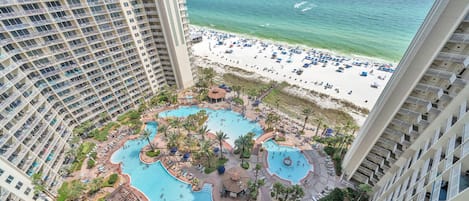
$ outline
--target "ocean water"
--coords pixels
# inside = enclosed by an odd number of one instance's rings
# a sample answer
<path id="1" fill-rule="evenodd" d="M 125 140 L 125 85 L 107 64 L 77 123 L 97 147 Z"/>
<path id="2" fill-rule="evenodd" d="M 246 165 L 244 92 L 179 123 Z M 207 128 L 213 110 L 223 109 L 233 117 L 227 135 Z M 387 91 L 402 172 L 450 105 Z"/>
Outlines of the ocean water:
<path id="1" fill-rule="evenodd" d="M 187 0 L 188 11 L 191 24 L 232 32 L 246 34 L 257 37 L 296 44 L 300 44 L 318 48 L 327 49 L 341 53 L 366 56 L 379 58 L 395 62 L 399 61 L 432 5 L 434 0 L 309 0 L 305 1 L 297 0 Z"/>

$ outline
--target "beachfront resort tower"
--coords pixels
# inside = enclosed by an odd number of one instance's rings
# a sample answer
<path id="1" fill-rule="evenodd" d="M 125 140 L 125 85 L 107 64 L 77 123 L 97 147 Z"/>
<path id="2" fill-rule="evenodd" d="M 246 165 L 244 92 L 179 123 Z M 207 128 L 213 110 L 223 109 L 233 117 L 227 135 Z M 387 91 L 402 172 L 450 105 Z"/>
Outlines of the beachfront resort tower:
<path id="1" fill-rule="evenodd" d="M 182 88 L 190 87 L 194 82 L 193 69 L 189 62 L 187 13 L 184 0 L 135 1 L 123 0 L 55 0 L 50 1 L 28 0 L 0 0 L 0 200 L 32 200 L 37 197 L 34 193 L 31 176 L 40 174 L 46 189 L 54 195 L 62 182 L 63 165 L 68 161 L 66 155 L 71 146 L 67 142 L 71 136 L 73 128 L 86 121 L 97 122 L 114 117 L 138 105 L 141 99 L 150 97 L 166 84 Z"/>
<path id="2" fill-rule="evenodd" d="M 378 201 L 398 201 L 402 200 L 433 201 L 444 200 L 465 201 L 469 200 L 469 89 L 467 85 L 469 78 L 469 0 L 437 0 L 410 45 L 398 66 L 397 70 L 379 98 L 343 161 L 344 177 L 352 181 L 373 185 L 372 199 Z"/>

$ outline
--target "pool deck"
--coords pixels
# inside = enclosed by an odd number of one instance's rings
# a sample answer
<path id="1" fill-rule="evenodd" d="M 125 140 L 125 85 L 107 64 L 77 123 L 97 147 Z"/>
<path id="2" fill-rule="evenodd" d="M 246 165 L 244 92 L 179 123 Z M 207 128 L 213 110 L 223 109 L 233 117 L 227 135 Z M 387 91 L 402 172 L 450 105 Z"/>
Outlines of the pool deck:
<path id="1" fill-rule="evenodd" d="M 322 191 L 328 186 L 333 187 L 346 186 L 340 182 L 339 177 L 329 175 L 325 160 L 326 156 L 322 151 L 313 149 L 311 145 L 307 139 L 315 135 L 311 126 L 305 130 L 305 135 L 296 137 L 292 134 L 286 134 L 287 141 L 283 142 L 278 142 L 279 145 L 295 147 L 302 150 L 304 155 L 313 167 L 313 172 L 310 171 L 306 177 L 302 179 L 300 185 L 305 188 L 305 195 L 302 200 L 311 200 L 311 197 L 316 195 Z M 189 163 L 180 163 L 178 168 L 186 170 L 200 180 L 198 190 L 206 183 L 211 184 L 212 188 L 213 201 L 220 201 L 243 200 L 244 198 L 233 199 L 225 197 L 221 197 L 221 193 L 222 186 L 220 177 L 216 171 L 207 175 L 196 168 Z M 181 106 L 195 106 L 217 110 L 222 109 L 230 109 L 236 112 L 242 112 L 241 107 L 232 105 L 226 102 L 211 104 L 207 103 L 192 105 L 176 105 L 154 108 L 146 111 L 142 117 L 142 121 L 154 121 L 156 113 L 177 108 Z M 275 175 L 271 175 L 266 168 L 262 168 L 259 172 L 259 178 L 264 177 L 266 182 L 264 186 L 260 188 L 258 200 L 267 201 L 271 201 L 270 193 L 274 182 L 279 182 L 290 185 L 289 181 L 282 179 Z M 147 163 L 152 163 L 161 159 L 163 165 L 172 175 L 190 184 L 190 180 L 186 178 L 174 171 L 166 164 L 169 159 L 162 159 L 169 155 L 167 151 L 163 151 L 161 157 L 151 158 L 141 153 L 141 160 Z M 267 152 L 256 152 L 254 147 L 252 156 L 248 160 L 251 164 L 251 168 L 248 170 L 250 177 L 255 178 L 255 172 L 253 169 L 255 163 L 267 164 Z M 223 148 L 229 152 L 223 155 L 229 159 L 225 166 L 226 169 L 233 167 L 239 166 L 240 162 L 239 156 L 232 154 L 233 147 L 224 141 Z M 248 105 L 245 116 L 250 119 L 255 119 L 261 114 L 265 115 L 269 112 L 279 112 L 283 117 L 287 116 L 274 109 L 260 105 L 261 112 L 255 112 L 254 108 Z M 282 124 L 287 126 L 287 128 L 292 130 L 297 129 L 302 125 L 301 119 L 282 118 Z M 106 155 L 105 160 L 109 162 L 111 154 L 122 146 L 127 140 L 134 139 L 139 136 L 134 135 L 123 139 L 111 150 Z M 274 133 L 270 132 L 262 135 L 256 139 L 256 146 L 258 149 L 261 143 L 274 137 Z M 156 135 L 152 142 L 157 148 L 165 149 L 161 135 Z M 130 181 L 128 177 L 121 185 L 127 185 L 139 195 L 144 196 L 142 192 L 130 186 Z M 119 164 L 112 164 L 113 169 L 122 174 Z M 259 123 L 263 128 L 267 128 L 262 117 Z M 168 124 L 163 119 L 155 120 L 160 124 Z M 212 139 L 217 138 L 213 133 L 209 133 L 207 137 Z M 147 146 L 143 149 L 148 149 Z M 141 200 L 148 200 L 146 198 Z"/>

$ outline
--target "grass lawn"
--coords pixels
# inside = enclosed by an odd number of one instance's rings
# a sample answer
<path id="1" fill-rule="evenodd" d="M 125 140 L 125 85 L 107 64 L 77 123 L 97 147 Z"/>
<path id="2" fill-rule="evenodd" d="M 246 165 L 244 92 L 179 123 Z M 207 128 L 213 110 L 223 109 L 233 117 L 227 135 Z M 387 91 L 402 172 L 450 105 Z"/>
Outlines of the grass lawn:
<path id="1" fill-rule="evenodd" d="M 247 79 L 245 78 L 239 77 L 233 74 L 228 73 L 223 75 L 223 80 L 225 83 L 226 84 L 230 86 L 241 86 L 242 89 L 246 91 L 250 89 L 255 89 L 253 90 L 261 91 L 261 90 L 269 87 L 269 84 L 260 81 Z"/>
<path id="2" fill-rule="evenodd" d="M 76 160 L 73 162 L 71 170 L 74 171 L 80 170 L 85 159 L 87 154 L 89 154 L 96 145 L 95 143 L 89 142 L 83 142 L 78 148 L 77 154 L 76 156 Z"/>
<path id="3" fill-rule="evenodd" d="M 344 111 L 336 109 L 329 109 L 320 107 L 319 105 L 306 99 L 292 95 L 282 90 L 283 88 L 291 86 L 288 83 L 282 82 L 263 99 L 263 102 L 274 108 L 277 108 L 276 101 L 278 98 L 279 109 L 283 112 L 294 118 L 301 119 L 305 118 L 301 115 L 303 108 L 309 107 L 315 112 L 309 119 L 309 123 L 313 125 L 318 124 L 313 120 L 323 117 L 325 124 L 329 127 L 334 128 L 334 126 L 342 125 L 346 125 L 347 122 L 356 122 L 349 114 Z M 257 80 L 252 80 L 240 77 L 233 74 L 228 73 L 223 75 L 223 81 L 227 84 L 231 86 L 237 85 L 242 87 L 245 92 L 251 89 L 260 91 L 269 87 L 269 83 L 262 82 Z"/>
<path id="4" fill-rule="evenodd" d="M 106 141 L 108 138 L 106 137 L 110 134 L 108 133 L 113 130 L 118 128 L 119 126 L 119 124 L 115 122 L 109 122 L 109 123 L 105 125 L 105 126 L 101 128 L 97 128 L 92 131 L 91 131 L 89 135 L 95 139 L 102 142 L 102 141 Z"/>
<path id="5" fill-rule="evenodd" d="M 308 100 L 289 94 L 281 90 L 282 87 L 277 87 L 279 88 L 274 89 L 264 98 L 263 102 L 269 105 L 274 108 L 278 107 L 275 102 L 278 98 L 279 102 L 279 110 L 287 114 L 292 117 L 302 119 L 305 117 L 301 115 L 303 109 L 308 107 L 312 109 L 314 113 L 309 119 L 309 124 L 315 125 L 314 120 L 320 117 L 324 119 L 326 123 L 329 127 L 333 127 L 335 125 L 345 125 L 348 121 L 355 122 L 353 118 L 347 113 L 341 110 L 333 109 L 322 108 L 317 104 Z"/>

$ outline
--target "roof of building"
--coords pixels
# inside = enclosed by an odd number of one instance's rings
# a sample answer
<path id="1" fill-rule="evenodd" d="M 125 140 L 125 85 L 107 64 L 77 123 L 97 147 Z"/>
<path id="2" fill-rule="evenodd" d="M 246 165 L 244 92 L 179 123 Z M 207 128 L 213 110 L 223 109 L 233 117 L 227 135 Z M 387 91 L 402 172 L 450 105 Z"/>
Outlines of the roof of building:
<path id="1" fill-rule="evenodd" d="M 226 91 L 225 90 L 218 87 L 213 87 L 209 90 L 208 95 L 208 97 L 212 99 L 220 99 L 225 97 L 226 93 Z"/>
<path id="2" fill-rule="evenodd" d="M 245 170 L 240 167 L 233 167 L 226 171 L 222 178 L 223 186 L 227 191 L 232 192 L 238 193 L 242 191 L 247 189 L 247 182 L 248 182 L 250 178 L 246 170 Z"/>

